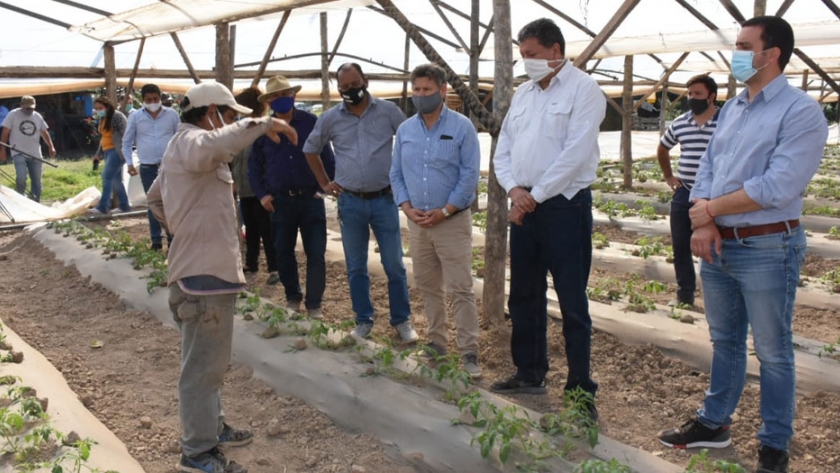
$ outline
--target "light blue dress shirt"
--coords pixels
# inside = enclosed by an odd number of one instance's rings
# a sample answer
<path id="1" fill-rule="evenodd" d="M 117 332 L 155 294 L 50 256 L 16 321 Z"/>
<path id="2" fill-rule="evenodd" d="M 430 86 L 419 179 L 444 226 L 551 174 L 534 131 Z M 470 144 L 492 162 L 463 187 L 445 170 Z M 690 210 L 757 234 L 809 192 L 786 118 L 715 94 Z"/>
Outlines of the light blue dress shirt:
<path id="1" fill-rule="evenodd" d="M 327 143 L 332 142 L 335 155 L 335 182 L 345 189 L 356 192 L 372 192 L 381 190 L 389 186 L 389 172 L 391 164 L 393 137 L 401 123 L 406 119 L 404 114 L 395 104 L 371 96 L 367 107 L 360 117 L 351 113 L 343 102 L 323 113 L 318 119 L 303 148 L 305 154 L 320 154 Z"/>
<path id="2" fill-rule="evenodd" d="M 691 199 L 713 199 L 743 189 L 750 198 L 763 208 L 757 211 L 716 217 L 716 224 L 727 227 L 743 227 L 780 222 L 799 218 L 803 207 L 803 196 L 809 182 L 819 167 L 828 134 L 827 124 L 821 108 L 817 102 L 802 91 L 788 84 L 786 77 L 782 74 L 769 83 L 750 103 L 747 89 L 727 102 L 721 111 L 716 130 L 700 163 L 695 184 L 691 192 Z"/>
<path id="3" fill-rule="evenodd" d="M 146 164 L 151 165 L 160 163 L 169 141 L 177 131 L 180 123 L 180 117 L 174 109 L 162 106 L 160 114 L 154 119 L 145 108 L 129 115 L 127 125 L 122 144 L 122 151 L 128 165 L 137 165 L 133 161 L 132 146 L 136 146 L 139 164 Z"/>
<path id="4" fill-rule="evenodd" d="M 404 122 L 397 131 L 390 174 L 391 183 L 395 201 L 398 205 L 410 200 L 412 207 L 425 211 L 444 207 L 448 202 L 460 210 L 469 207 L 475 197 L 475 192 L 479 177 L 480 157 L 479 141 L 474 127 L 470 120 L 458 113 L 450 110 L 444 105 L 438 121 L 428 130 L 419 113 Z"/>

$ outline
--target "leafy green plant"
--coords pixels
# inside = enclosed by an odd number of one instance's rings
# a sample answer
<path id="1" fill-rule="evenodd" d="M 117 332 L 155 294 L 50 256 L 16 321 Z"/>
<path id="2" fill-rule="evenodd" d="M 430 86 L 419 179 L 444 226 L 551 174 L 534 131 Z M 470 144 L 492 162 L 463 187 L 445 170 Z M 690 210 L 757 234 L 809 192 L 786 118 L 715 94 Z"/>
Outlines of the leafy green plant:
<path id="1" fill-rule="evenodd" d="M 708 457 L 708 449 L 703 449 L 700 454 L 695 454 L 690 458 L 686 473 L 744 473 L 747 471 L 738 464 L 723 460 L 714 460 Z"/>
<path id="2" fill-rule="evenodd" d="M 659 217 L 652 203 L 648 201 L 643 199 L 635 200 L 635 204 L 640 206 L 640 208 L 637 212 L 639 217 L 645 220 L 651 221 L 652 220 L 657 220 Z"/>
<path id="3" fill-rule="evenodd" d="M 593 246 L 597 249 L 602 249 L 610 246 L 609 242 L 606 236 L 599 232 L 593 232 L 592 236 L 592 240 Z"/>
<path id="4" fill-rule="evenodd" d="M 664 245 L 661 237 L 655 237 L 651 238 L 645 236 L 638 239 L 633 243 L 639 247 L 632 252 L 632 256 L 638 256 L 646 259 L 652 256 L 662 255 L 666 254 L 666 245 Z"/>
<path id="5" fill-rule="evenodd" d="M 829 230 L 828 234 L 827 234 L 826 238 L 834 240 L 840 240 L 840 230 L 837 226 L 832 226 Z"/>
<path id="6" fill-rule="evenodd" d="M 481 232 L 485 232 L 487 227 L 487 215 L 486 211 L 479 211 L 472 214 L 472 221 L 473 225 L 478 227 Z"/>
<path id="7" fill-rule="evenodd" d="M 577 473 L 632 473 L 633 471 L 630 467 L 621 463 L 613 457 L 610 461 L 596 460 L 587 460 L 578 465 L 574 472 Z"/>

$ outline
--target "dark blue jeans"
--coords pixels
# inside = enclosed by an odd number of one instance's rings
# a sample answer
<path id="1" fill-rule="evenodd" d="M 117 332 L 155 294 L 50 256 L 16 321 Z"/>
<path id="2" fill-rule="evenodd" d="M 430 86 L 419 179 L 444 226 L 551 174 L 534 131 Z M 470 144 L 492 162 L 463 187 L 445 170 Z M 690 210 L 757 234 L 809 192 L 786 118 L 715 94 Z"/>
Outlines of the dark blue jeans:
<path id="1" fill-rule="evenodd" d="M 138 169 L 142 184 L 145 192 L 148 192 L 158 174 L 159 164 L 140 164 Z M 162 229 L 160 224 L 153 215 L 149 208 L 147 215 L 149 223 L 151 242 L 158 245 L 162 244 Z M 171 244 L 171 237 L 167 236 L 167 237 Z"/>
<path id="2" fill-rule="evenodd" d="M 677 297 L 679 302 L 693 304 L 695 299 L 696 281 L 695 269 L 690 244 L 692 233 L 689 211 L 693 204 L 689 202 L 690 190 L 684 187 L 679 187 L 672 197 L 670 212 L 670 222 L 675 272 L 678 286 Z"/>
<path id="3" fill-rule="evenodd" d="M 255 196 L 248 197 L 240 197 L 240 207 L 246 234 L 246 251 L 245 266 L 255 271 L 259 268 L 258 261 L 260 252 L 261 242 L 264 249 L 267 264 L 268 272 L 277 272 L 277 256 L 272 238 L 271 223 L 271 215 L 262 205 L 259 199 Z"/>
<path id="4" fill-rule="evenodd" d="M 539 204 L 534 212 L 526 215 L 521 226 L 512 224 L 510 237 L 511 269 L 510 295 L 508 303 L 512 324 L 511 352 L 517 371 L 516 376 L 524 381 L 541 383 L 549 369 L 547 349 L 547 273 L 551 272 L 555 289 L 560 302 L 568 368 L 568 376 L 565 389 L 572 390 L 578 387 L 595 395 L 598 386 L 590 377 L 591 320 L 588 309 L 586 290 L 591 265 L 592 203 L 591 191 L 583 189 L 570 200 L 560 195 Z"/>
<path id="5" fill-rule="evenodd" d="M 321 307 L 326 281 L 326 265 L 325 261 L 326 241 L 326 218 L 324 201 L 311 195 L 287 196 L 275 195 L 273 202 L 275 211 L 271 215 L 271 232 L 277 257 L 277 264 L 280 280 L 284 287 L 287 301 L 304 301 L 306 309 L 317 309 Z M 307 264 L 305 301 L 300 285 L 298 267 L 295 251 L 298 231 L 300 231 Z"/>

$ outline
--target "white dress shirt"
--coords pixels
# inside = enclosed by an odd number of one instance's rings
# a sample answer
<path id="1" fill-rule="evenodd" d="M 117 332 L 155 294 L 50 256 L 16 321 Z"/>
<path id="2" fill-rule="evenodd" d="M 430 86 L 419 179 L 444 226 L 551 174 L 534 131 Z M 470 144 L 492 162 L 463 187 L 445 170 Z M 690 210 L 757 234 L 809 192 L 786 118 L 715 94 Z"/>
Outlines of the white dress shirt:
<path id="1" fill-rule="evenodd" d="M 606 99 L 596 81 L 567 61 L 544 90 L 535 81 L 529 81 L 518 88 L 512 100 L 511 106 L 502 126 L 494 158 L 495 175 L 507 192 L 517 186 L 531 188 L 531 195 L 539 204 L 562 193 L 568 200 L 595 181 L 597 167 L 600 157 L 598 138 L 601 123 L 605 117 Z"/>

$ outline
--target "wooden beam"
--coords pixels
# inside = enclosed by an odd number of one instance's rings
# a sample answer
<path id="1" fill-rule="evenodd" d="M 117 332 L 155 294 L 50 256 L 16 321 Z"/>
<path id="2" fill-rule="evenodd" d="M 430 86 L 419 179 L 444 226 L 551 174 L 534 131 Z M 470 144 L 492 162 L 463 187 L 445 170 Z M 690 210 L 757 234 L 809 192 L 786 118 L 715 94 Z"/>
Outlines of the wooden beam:
<path id="1" fill-rule="evenodd" d="M 114 45 L 106 41 L 103 46 L 104 53 L 105 77 L 106 96 L 115 104 L 117 104 L 117 82 Z"/>
<path id="2" fill-rule="evenodd" d="M 470 52 L 470 48 L 461 36 L 454 27 L 448 18 L 437 3 L 437 0 L 429 0 L 430 3 L 435 10 L 453 35 L 461 46 L 461 49 L 466 53 Z"/>
<path id="3" fill-rule="evenodd" d="M 624 117 L 624 109 L 620 106 L 610 97 L 604 92 L 603 93 L 606 98 L 608 106 L 609 105 L 618 112 L 620 116 Z"/>
<path id="4" fill-rule="evenodd" d="M 342 41 L 348 27 L 349 23 L 353 10 L 351 7 L 347 12 L 343 25 L 340 31 L 339 35 L 329 56 L 327 62 L 328 67 L 332 62 Z"/>
<path id="5" fill-rule="evenodd" d="M 660 107 L 659 128 L 660 136 L 664 135 L 666 128 L 667 107 L 668 97 L 668 88 L 666 84 L 661 90 L 660 99 Z"/>
<path id="6" fill-rule="evenodd" d="M 623 4 L 619 7 L 613 16 L 601 31 L 585 49 L 574 61 L 574 65 L 579 68 L 583 69 L 588 61 L 604 44 L 612 35 L 618 27 L 629 14 L 640 2 L 640 0 L 624 0 Z"/>
<path id="7" fill-rule="evenodd" d="M 58 26 L 67 29 L 71 28 L 73 25 L 52 18 L 47 16 L 32 12 L 28 10 L 9 4 L 5 2 L 0 2 L 0 8 L 2 8 L 33 18 Z"/>
<path id="8" fill-rule="evenodd" d="M 810 68 L 818 74 L 823 80 L 829 86 L 840 95 L 840 85 L 816 63 L 799 48 L 794 48 L 793 52 Z"/>
<path id="9" fill-rule="evenodd" d="M 267 49 L 262 60 L 259 64 L 259 67 L 252 81 L 251 86 L 254 87 L 258 86 L 261 79 L 265 72 L 267 65 L 276 46 L 276 44 L 287 22 L 292 10 L 286 10 L 276 29 Z"/>
<path id="10" fill-rule="evenodd" d="M 543 0 L 534 0 L 534 2 L 556 15 L 588 35 L 594 38 L 598 35 L 584 25 L 580 23 L 573 18 L 567 15 L 555 7 Z"/>
<path id="11" fill-rule="evenodd" d="M 394 4 L 391 0 L 376 0 L 386 14 L 392 18 L 411 38 L 415 44 L 423 53 L 430 62 L 436 63 L 446 70 L 448 81 L 461 98 L 469 107 L 472 113 L 476 115 L 479 121 L 489 131 L 497 131 L 501 125 L 496 118 L 483 106 L 478 98 L 469 88 L 457 73 L 453 70 L 415 26 Z"/>
<path id="12" fill-rule="evenodd" d="M 766 0 L 754 0 L 754 6 L 753 17 L 766 16 Z"/>
<path id="13" fill-rule="evenodd" d="M 507 252 L 508 200 L 505 189 L 499 184 L 495 174 L 494 159 L 500 126 L 487 127 L 491 134 L 491 158 L 489 172 L 487 222 L 485 245 L 485 270 L 482 302 L 485 318 L 491 326 L 498 330 L 501 341 L 509 332 L 504 318 L 505 310 L 505 264 Z M 493 113 L 496 124 L 501 124 L 509 108 L 513 94 L 513 83 L 510 0 L 493 0 L 493 15 L 496 20 L 496 28 L 494 36 L 495 56 L 495 86 L 493 92 Z"/>
<path id="14" fill-rule="evenodd" d="M 122 104 L 123 110 L 128 100 L 129 96 L 133 94 L 133 89 L 134 83 L 137 73 L 142 55 L 144 50 L 145 38 L 141 38 L 139 44 L 134 66 L 131 73 L 127 87 L 126 86 L 125 100 L 123 100 Z"/>
<path id="15" fill-rule="evenodd" d="M 457 49 L 461 47 L 461 46 L 426 29 L 412 24 L 413 27 L 423 34 L 430 37 L 435 39 L 453 48 Z M 385 10 L 370 5 L 366 7 L 372 10 L 386 16 L 390 16 Z"/>
<path id="16" fill-rule="evenodd" d="M 722 52 L 718 51 L 718 54 L 728 69 L 731 67 L 730 64 L 729 60 L 726 57 Z"/>
<path id="17" fill-rule="evenodd" d="M 787 11 L 792 4 L 794 0 L 784 0 L 784 1 L 777 11 L 776 10 L 775 16 L 780 17 L 782 17 Z"/>
<path id="18" fill-rule="evenodd" d="M 398 72 L 408 72 L 399 67 L 389 65 L 370 59 L 355 55 L 337 52 L 336 51 L 335 56 L 347 58 L 376 65 L 388 69 Z M 285 56 L 277 58 L 273 58 L 268 61 L 272 63 L 308 57 L 319 56 L 326 55 L 320 52 L 315 53 L 307 53 Z M 245 63 L 233 66 L 236 68 L 251 67 L 256 65 L 259 63 Z"/>
<path id="19" fill-rule="evenodd" d="M 480 56 L 483 52 L 487 42 L 489 38 L 490 33 L 494 31 L 493 24 L 496 16 L 491 16 L 489 23 L 489 27 L 485 31 L 479 45 L 478 55 Z M 513 42 L 517 45 L 519 43 Z"/>
<path id="20" fill-rule="evenodd" d="M 802 83 L 801 88 L 803 91 L 807 91 L 808 87 L 808 81 L 809 71 L 810 70 L 806 69 L 803 71 L 802 78 Z"/>
<path id="21" fill-rule="evenodd" d="M 407 75 L 402 84 L 401 107 L 404 113 L 408 115 L 409 111 L 408 88 L 408 81 L 409 77 Z M 404 68 L 407 72 L 410 62 L 410 50 L 411 40 L 410 36 L 406 33 L 405 42 L 404 64 Z"/>
<path id="22" fill-rule="evenodd" d="M 731 0 L 719 0 L 720 2 L 733 18 L 741 24 L 747 20 L 737 7 Z"/>
<path id="23" fill-rule="evenodd" d="M 235 64 L 236 52 L 236 39 L 237 25 L 233 24 L 234 25 L 230 25 L 229 44 L 229 65 L 230 74 L 232 75 L 233 68 L 233 64 Z"/>
<path id="24" fill-rule="evenodd" d="M 471 15 L 466 15 L 468 14 L 462 12 L 456 8 L 448 4 L 442 0 L 437 0 L 438 5 L 443 8 L 464 19 L 471 21 Z M 486 24 L 479 22 L 479 25 L 486 30 L 488 29 L 492 29 L 492 23 Z"/>
<path id="25" fill-rule="evenodd" d="M 663 75 L 657 82 L 654 86 L 653 86 L 646 92 L 642 96 L 636 103 L 633 108 L 633 110 L 637 110 L 641 105 L 650 95 L 655 93 L 668 79 L 673 72 L 679 67 L 689 54 L 689 52 L 685 52 L 679 57 Z"/>
<path id="26" fill-rule="evenodd" d="M 201 81 L 194 68 L 190 60 L 181 43 L 177 33 L 173 32 L 170 34 L 175 44 L 178 51 L 182 57 L 191 77 L 196 84 L 200 83 Z"/>
<path id="27" fill-rule="evenodd" d="M 478 85 L 479 81 L 478 77 L 479 71 L 479 53 L 480 41 L 479 36 L 480 0 L 471 0 L 470 44 L 469 54 L 470 58 L 469 63 L 469 86 L 473 93 L 477 96 L 479 95 Z M 466 116 L 472 116 L 466 109 Z M 477 121 L 473 120 L 474 125 L 477 125 Z"/>
<path id="28" fill-rule="evenodd" d="M 622 97 L 622 106 L 623 110 L 622 119 L 622 127 L 620 137 L 620 152 L 623 164 L 623 187 L 628 190 L 632 189 L 632 130 L 633 96 L 632 97 L 633 83 L 632 76 L 634 57 L 631 55 L 626 55 L 624 62 L 624 83 Z"/>
<path id="29" fill-rule="evenodd" d="M 839 18 L 840 18 L 840 7 L 839 7 L 831 0 L 822 0 L 823 2 L 829 9 L 833 14 Z"/>
<path id="30" fill-rule="evenodd" d="M 732 74 L 728 74 L 727 91 L 727 100 L 734 98 L 737 93 L 737 85 L 736 80 Z"/>
<path id="31" fill-rule="evenodd" d="M 325 111 L 329 109 L 330 103 L 329 71 L 328 52 L 328 37 L 327 35 L 328 19 L 326 10 L 319 13 L 320 22 L 321 62 L 321 70 L 322 74 L 321 78 L 322 98 L 322 110 Z"/>
<path id="32" fill-rule="evenodd" d="M 709 28 L 709 29 L 714 31 L 720 29 L 716 25 L 703 15 L 701 13 L 685 0 L 675 0 L 679 4 L 696 18 Z"/>
<path id="33" fill-rule="evenodd" d="M 230 61 L 230 34 L 229 24 L 225 22 L 220 22 L 215 25 L 216 35 L 215 64 L 215 80 L 220 83 L 231 89 L 233 84 L 232 70 L 232 65 Z"/>
<path id="34" fill-rule="evenodd" d="M 681 94 L 666 107 L 667 110 L 671 110 L 674 106 L 678 105 L 683 98 L 687 95 L 689 89 L 685 89 Z"/>

